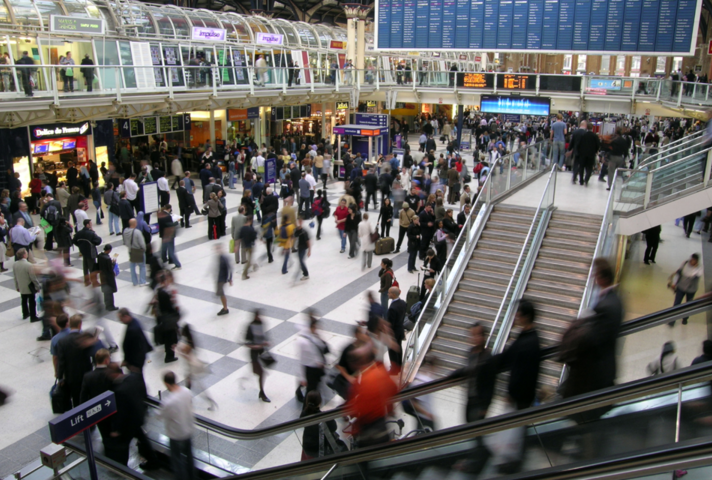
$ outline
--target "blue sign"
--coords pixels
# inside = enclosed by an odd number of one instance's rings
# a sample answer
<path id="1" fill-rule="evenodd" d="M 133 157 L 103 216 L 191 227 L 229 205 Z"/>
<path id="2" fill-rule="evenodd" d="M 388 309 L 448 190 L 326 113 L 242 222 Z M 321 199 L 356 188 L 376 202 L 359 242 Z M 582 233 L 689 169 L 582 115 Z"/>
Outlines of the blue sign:
<path id="1" fill-rule="evenodd" d="M 116 412 L 116 403 L 114 393 L 109 390 L 50 421 L 49 425 L 52 443 L 60 444 L 98 423 Z"/>
<path id="2" fill-rule="evenodd" d="M 376 27 L 376 50 L 451 50 L 503 51 L 576 53 L 685 54 L 694 55 L 702 4 L 702 0 L 448 0 L 444 1 L 412 0 L 377 0 L 375 13 Z"/>
<path id="3" fill-rule="evenodd" d="M 514 123 L 519 123 L 521 120 L 521 116 L 517 114 L 507 114 L 505 115 L 504 116 L 504 120 L 507 121 Z"/>
<path id="4" fill-rule="evenodd" d="M 277 163 L 276 162 L 276 158 L 266 158 L 265 161 L 265 178 L 266 184 L 272 184 L 276 183 L 277 175 L 276 167 Z"/>
<path id="5" fill-rule="evenodd" d="M 539 97 L 520 97 L 498 96 L 482 95 L 480 108 L 483 113 L 496 113 L 526 115 L 543 116 L 549 115 L 550 111 L 550 99 Z"/>
<path id="6" fill-rule="evenodd" d="M 260 107 L 253 107 L 247 109 L 247 118 L 250 119 L 254 119 L 259 118 L 260 114 Z"/>
<path id="7" fill-rule="evenodd" d="M 610 90 L 620 90 L 622 86 L 622 80 L 616 79 L 589 79 L 590 88 Z"/>
<path id="8" fill-rule="evenodd" d="M 384 114 L 360 113 L 355 113 L 355 124 L 371 126 L 379 128 L 388 128 L 388 115 Z"/>

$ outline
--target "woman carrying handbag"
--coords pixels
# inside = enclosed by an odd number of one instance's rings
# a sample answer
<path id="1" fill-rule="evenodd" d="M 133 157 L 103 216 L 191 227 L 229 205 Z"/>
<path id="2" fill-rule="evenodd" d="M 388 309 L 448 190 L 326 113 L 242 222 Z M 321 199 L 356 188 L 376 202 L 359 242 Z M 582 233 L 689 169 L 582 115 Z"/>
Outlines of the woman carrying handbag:
<path id="1" fill-rule="evenodd" d="M 667 286 L 675 292 L 674 306 L 680 305 L 686 296 L 687 302 L 692 301 L 699 287 L 699 280 L 703 273 L 703 269 L 699 262 L 699 254 L 692 254 L 689 260 L 683 263 L 681 267 L 671 276 Z M 689 316 L 682 319 L 682 325 L 687 325 Z M 674 321 L 668 324 L 671 328 L 675 325 Z"/>

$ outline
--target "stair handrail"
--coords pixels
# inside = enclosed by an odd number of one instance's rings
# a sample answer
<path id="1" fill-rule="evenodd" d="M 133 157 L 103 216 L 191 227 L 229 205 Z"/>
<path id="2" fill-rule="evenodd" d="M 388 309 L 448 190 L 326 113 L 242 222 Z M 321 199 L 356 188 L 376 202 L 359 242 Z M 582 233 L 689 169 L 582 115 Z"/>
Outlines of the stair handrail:
<path id="1" fill-rule="evenodd" d="M 536 210 L 523 245 L 511 276 L 501 303 L 494 320 L 488 337 L 486 342 L 485 347 L 489 346 L 490 342 L 496 331 L 504 306 L 508 303 L 509 295 L 515 275 L 524 256 L 535 225 L 538 221 L 543 203 L 549 192 L 549 187 L 553 186 L 555 192 L 555 182 L 557 169 L 556 165 L 552 165 L 545 189 Z M 503 342 L 499 342 L 501 335 L 497 334 L 495 342 L 495 346 L 503 346 Z M 503 320 L 501 329 L 505 326 Z M 554 179 L 553 185 L 551 180 Z"/>
<path id="2" fill-rule="evenodd" d="M 413 378 L 431 342 L 419 339 L 424 332 L 431 340 L 444 314 L 443 306 L 448 304 L 454 293 L 454 288 L 448 288 L 448 278 L 460 277 L 466 266 L 466 260 L 460 260 L 460 256 L 466 256 L 476 243 L 483 228 L 493 201 L 513 188 L 510 181 L 512 162 L 517 152 L 513 152 L 496 160 L 489 168 L 489 173 L 477 196 L 471 205 L 473 206 L 446 260 L 442 270 L 436 278 L 435 286 L 424 302 L 418 317 L 402 351 L 403 365 L 401 372 L 401 385 L 408 384 Z M 508 178 L 504 190 L 497 195 L 492 194 L 492 178 L 496 176 L 495 171 L 497 166 L 503 165 L 508 164 L 507 171 Z M 431 323 L 433 327 L 425 333 L 426 312 L 429 305 L 436 302 L 437 296 L 441 297 Z M 538 172 L 541 160 L 541 148 L 545 142 L 541 141 L 526 147 L 525 156 L 525 164 L 529 162 L 528 153 L 530 148 L 535 147 L 536 155 L 536 168 Z M 449 266 L 457 246 L 461 242 L 465 242 L 459 253 L 452 271 Z M 482 205 L 480 209 L 475 208 L 478 204 Z M 427 348 L 421 349 L 420 344 Z M 407 361 L 412 355 L 412 361 Z"/>
<path id="3" fill-rule="evenodd" d="M 711 150 L 712 146 L 709 146 L 696 152 L 674 161 L 669 163 L 664 164 L 652 169 L 642 169 L 640 168 L 632 170 L 630 176 L 625 181 L 631 178 L 637 173 L 650 173 L 669 168 L 683 163 L 693 158 Z"/>
<path id="4" fill-rule="evenodd" d="M 517 302 L 522 297 L 537 258 L 539 246 L 544 237 L 555 199 L 557 168 L 553 165 L 531 226 L 513 273 L 495 321 L 496 322 L 504 305 L 507 304 L 507 310 L 503 318 L 502 325 L 492 348 L 492 354 L 502 353 L 514 323 Z M 531 247 L 527 255 L 516 285 L 509 301 L 508 293 L 522 257 L 526 249 L 529 236 L 535 223 L 539 223 L 532 239 Z M 548 199 L 550 203 L 544 207 L 544 211 L 541 211 L 546 199 Z M 551 187 L 551 198 L 547 198 Z M 495 323 L 492 328 L 494 332 Z"/>
<path id="5" fill-rule="evenodd" d="M 670 150 L 672 150 L 688 143 L 692 143 L 694 144 L 677 151 L 681 151 L 698 144 L 703 135 L 704 130 L 701 130 L 690 135 L 684 137 L 660 147 L 658 152 L 647 157 L 642 161 L 637 164 L 635 170 L 640 169 L 654 162 L 661 161 L 663 157 L 670 154 Z"/>

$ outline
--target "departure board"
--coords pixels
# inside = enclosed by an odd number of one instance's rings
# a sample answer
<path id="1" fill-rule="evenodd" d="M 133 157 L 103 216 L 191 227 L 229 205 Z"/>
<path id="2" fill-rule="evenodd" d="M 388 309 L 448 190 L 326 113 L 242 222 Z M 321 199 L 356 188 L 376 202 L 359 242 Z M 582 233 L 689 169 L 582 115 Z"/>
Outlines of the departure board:
<path id="1" fill-rule="evenodd" d="M 376 0 L 376 50 L 462 50 L 469 49 L 498 52 L 527 52 L 538 51 L 566 53 L 614 53 L 694 55 L 702 0 Z"/>

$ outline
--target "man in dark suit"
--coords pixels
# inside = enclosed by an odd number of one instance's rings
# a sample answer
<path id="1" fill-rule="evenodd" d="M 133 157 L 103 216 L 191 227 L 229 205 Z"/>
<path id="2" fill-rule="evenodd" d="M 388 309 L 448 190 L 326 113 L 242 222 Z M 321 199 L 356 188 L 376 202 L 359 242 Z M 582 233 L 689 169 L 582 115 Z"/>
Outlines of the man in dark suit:
<path id="1" fill-rule="evenodd" d="M 82 382 L 80 398 L 81 403 L 88 401 L 105 392 L 113 389 L 113 381 L 109 374 L 110 373 L 108 367 L 111 362 L 109 350 L 101 349 L 94 355 L 96 368 L 92 371 L 85 374 Z M 108 418 L 98 423 L 98 427 L 104 443 L 111 440 L 112 420 Z"/>
<path id="2" fill-rule="evenodd" d="M 607 260 L 598 257 L 594 262 L 594 272 L 596 283 L 600 289 L 597 302 L 593 308 L 594 314 L 572 325 L 561 342 L 569 348 L 563 348 L 562 360 L 566 362 L 569 370 L 569 376 L 563 387 L 563 397 L 565 398 L 613 386 L 616 376 L 616 344 L 623 317 L 623 305 L 614 286 L 614 272 Z M 575 341 L 567 342 L 567 337 L 571 338 L 576 337 Z M 575 335 L 571 334 L 575 328 L 579 333 Z"/>
<path id="3" fill-rule="evenodd" d="M 34 227 L 34 222 L 28 210 L 28 205 L 24 202 L 18 202 L 18 211 L 13 214 L 12 219 L 12 226 L 16 225 L 18 219 L 23 219 L 24 221 L 25 228 L 29 229 Z"/>
<path id="4" fill-rule="evenodd" d="M 81 333 L 82 321 L 82 315 L 76 314 L 70 318 L 69 323 L 70 331 L 65 337 L 61 339 L 57 346 L 57 355 L 58 359 L 57 372 L 57 377 L 63 385 L 69 392 L 74 408 L 81 404 L 81 392 L 84 375 L 92 370 L 90 354 L 90 347 L 96 342 L 96 338 Z"/>
<path id="5" fill-rule="evenodd" d="M 185 187 L 185 182 L 181 180 L 178 187 L 177 192 L 178 202 L 179 206 L 179 210 L 181 217 L 180 223 L 181 227 L 191 228 L 189 220 L 190 216 L 193 212 L 193 205 L 194 199 L 189 198 L 188 190 Z"/>
<path id="6" fill-rule="evenodd" d="M 82 255 L 83 263 L 83 270 L 85 278 L 85 285 L 91 285 L 90 277 L 92 273 L 98 270 L 97 261 L 97 251 L 96 247 L 102 243 L 102 239 L 93 231 L 91 219 L 85 219 L 83 222 L 83 228 L 76 233 L 74 237 L 73 242 L 78 248 Z"/>
<path id="7" fill-rule="evenodd" d="M 572 183 L 576 183 L 579 170 L 582 166 L 580 162 L 581 156 L 579 149 L 580 143 L 583 136 L 587 130 L 587 122 L 584 120 L 580 122 L 580 128 L 573 131 L 569 145 L 569 150 L 572 156 L 572 168 L 573 172 Z"/>
<path id="8" fill-rule="evenodd" d="M 110 244 L 105 245 L 102 253 L 97 256 L 97 263 L 101 288 L 104 298 L 105 307 L 107 311 L 113 311 L 118 310 L 114 303 L 114 294 L 117 290 L 114 268 L 114 261 L 111 259 L 112 245 Z"/>
<path id="9" fill-rule="evenodd" d="M 74 166 L 73 162 L 68 162 L 68 169 L 66 173 L 66 180 L 68 185 L 70 193 L 74 186 L 79 186 L 78 177 L 78 169 Z"/>
<path id="10" fill-rule="evenodd" d="M 595 163 L 597 154 L 600 149 L 601 145 L 598 135 L 593 132 L 592 125 L 587 125 L 586 129 L 587 129 L 581 137 L 578 147 L 579 157 L 578 171 L 579 173 L 579 183 L 587 185 L 592 173 Z"/>
<path id="11" fill-rule="evenodd" d="M 146 338 L 139 321 L 133 317 L 130 311 L 126 308 L 121 308 L 118 312 L 119 320 L 127 326 L 122 348 L 124 352 L 124 360 L 121 366 L 126 366 L 131 372 L 141 373 L 146 359 L 146 355 L 153 349 Z"/>
<path id="12" fill-rule="evenodd" d="M 130 219 L 134 218 L 134 211 L 133 207 L 129 201 L 126 196 L 126 192 L 121 192 L 120 196 L 119 207 L 119 214 L 122 224 L 122 232 L 117 232 L 117 236 L 118 235 L 128 228 L 129 222 Z"/>
<path id="13" fill-rule="evenodd" d="M 392 300 L 387 312 L 387 320 L 391 327 L 396 344 L 401 347 L 402 342 L 405 338 L 404 325 L 404 321 L 407 310 L 407 303 L 400 298 L 401 290 L 397 287 L 391 287 L 388 291 L 388 297 Z M 399 347 L 399 350 L 389 349 L 388 353 L 391 364 L 390 374 L 395 375 L 400 373 L 402 362 L 402 351 Z"/>

